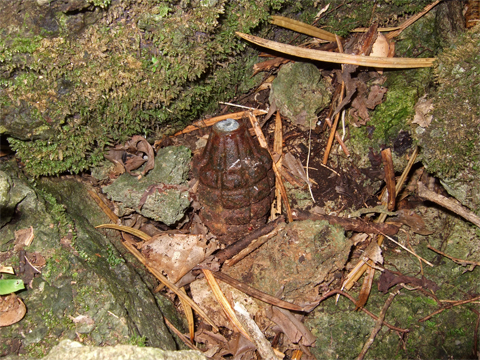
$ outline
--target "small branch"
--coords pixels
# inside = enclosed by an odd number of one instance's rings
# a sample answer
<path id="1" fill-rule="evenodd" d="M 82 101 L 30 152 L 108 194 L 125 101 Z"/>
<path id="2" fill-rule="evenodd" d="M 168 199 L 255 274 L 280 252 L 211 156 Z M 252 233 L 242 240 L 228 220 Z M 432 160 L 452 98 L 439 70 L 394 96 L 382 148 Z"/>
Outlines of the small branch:
<path id="1" fill-rule="evenodd" d="M 321 302 L 330 297 L 337 294 L 342 295 L 346 297 L 355 304 L 356 300 L 349 294 L 343 291 L 338 289 L 335 289 L 330 291 L 324 295 L 318 300 L 316 302 L 313 306 L 310 307 L 309 311 L 313 311 L 315 307 L 317 307 Z M 383 324 L 392 330 L 404 333 L 410 332 L 410 330 L 408 329 L 404 329 L 396 327 L 388 323 L 384 322 L 383 323 Z M 363 307 L 360 310 L 364 312 L 375 320 L 375 321 L 378 320 L 378 317 Z"/>
<path id="2" fill-rule="evenodd" d="M 470 303 L 475 301 L 480 300 L 480 296 L 473 298 L 468 300 L 458 301 L 450 304 L 441 309 L 440 309 L 425 317 L 419 320 L 418 322 L 423 322 L 442 312 L 455 306 L 464 305 L 462 304 Z"/>
<path id="3" fill-rule="evenodd" d="M 455 199 L 448 198 L 428 189 L 423 183 L 419 182 L 417 183 L 418 189 L 418 195 L 423 198 L 433 202 L 444 207 L 448 209 L 469 221 L 476 225 L 478 227 L 480 227 L 480 218 L 472 212 L 467 209 L 463 206 Z"/>
<path id="4" fill-rule="evenodd" d="M 262 359 L 269 360 L 278 360 L 273 348 L 255 322 L 250 316 L 248 312 L 245 308 L 241 303 L 235 303 L 234 308 L 237 318 L 244 328 L 248 334 L 250 338 L 255 345 Z"/>
<path id="5" fill-rule="evenodd" d="M 480 262 L 470 261 L 456 258 L 452 257 L 441 251 L 432 247 L 431 245 L 427 245 L 428 248 L 435 252 L 436 252 L 441 255 L 448 258 L 457 263 L 463 266 L 468 265 L 466 264 L 471 265 L 480 266 Z"/>
<path id="6" fill-rule="evenodd" d="M 202 128 L 211 126 L 220 121 L 225 120 L 230 118 L 236 120 L 241 119 L 246 115 L 246 111 L 239 112 L 218 116 L 203 120 L 198 121 L 193 124 L 188 126 L 184 129 L 174 134 L 173 136 L 177 136 L 191 132 Z M 263 115 L 267 113 L 267 111 L 257 109 L 252 111 L 254 115 Z"/>
<path id="7" fill-rule="evenodd" d="M 374 328 L 371 333 L 369 338 L 365 344 L 361 352 L 357 358 L 357 360 L 362 360 L 373 343 L 376 336 L 381 329 L 385 318 L 386 312 L 393 301 L 395 296 L 399 293 L 400 290 L 395 291 L 397 292 L 391 293 L 389 297 L 385 303 L 377 320 Z"/>
<path id="8" fill-rule="evenodd" d="M 225 274 L 221 272 L 212 272 L 213 276 L 228 284 L 237 289 L 248 295 L 260 300 L 271 305 L 290 310 L 300 312 L 306 312 L 305 307 L 290 303 L 260 291 Z"/>
<path id="9" fill-rule="evenodd" d="M 334 216 L 326 215 L 315 214 L 295 209 L 292 212 L 294 220 L 324 220 L 328 221 L 332 225 L 337 224 L 341 226 L 346 230 L 350 231 L 354 231 L 362 233 L 371 233 L 380 234 L 395 235 L 398 231 L 398 227 L 392 224 L 378 223 L 366 223 L 359 219 L 347 218 L 343 218 Z"/>

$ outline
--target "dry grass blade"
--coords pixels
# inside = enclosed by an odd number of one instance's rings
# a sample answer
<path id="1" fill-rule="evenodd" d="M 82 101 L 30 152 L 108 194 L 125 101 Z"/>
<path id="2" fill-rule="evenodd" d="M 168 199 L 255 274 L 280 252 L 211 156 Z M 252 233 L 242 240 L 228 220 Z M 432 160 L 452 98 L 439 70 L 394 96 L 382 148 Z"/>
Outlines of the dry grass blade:
<path id="1" fill-rule="evenodd" d="M 161 282 L 176 294 L 180 298 L 190 305 L 203 319 L 212 326 L 215 331 L 219 331 L 218 327 L 215 324 L 201 308 L 190 298 L 185 294 L 175 285 L 166 278 L 160 271 L 155 268 L 153 264 L 140 253 L 135 247 L 132 240 L 127 240 L 123 243 L 126 248 L 141 262 L 145 265 L 150 272 Z M 125 236 L 129 236 L 127 233 Z"/>
<path id="2" fill-rule="evenodd" d="M 208 283 L 211 288 L 214 295 L 219 303 L 222 307 L 227 317 L 238 330 L 241 334 L 251 341 L 250 337 L 236 317 L 235 313 L 230 304 L 225 297 L 211 271 L 207 269 L 202 269 L 203 272 Z"/>
<path id="3" fill-rule="evenodd" d="M 193 344 L 194 340 L 195 332 L 194 327 L 194 318 L 192 309 L 188 303 L 181 298 L 180 299 L 181 303 L 188 323 L 190 339 Z M 183 286 L 180 290 L 186 295 L 186 292 Z"/>
<path id="4" fill-rule="evenodd" d="M 143 232 L 137 229 L 130 227 L 122 225 L 112 224 L 102 224 L 95 227 L 98 228 L 113 229 L 125 232 L 135 236 L 145 241 L 151 240 L 151 236 L 150 236 Z"/>
<path id="5" fill-rule="evenodd" d="M 236 32 L 237 35 L 246 40 L 260 46 L 289 55 L 314 60 L 342 64 L 347 64 L 370 67 L 383 68 L 412 68 L 431 67 L 436 59 L 434 58 L 396 58 L 382 57 L 360 56 L 327 52 L 327 51 L 307 49 L 264 39 L 252 35 Z"/>
<path id="6" fill-rule="evenodd" d="M 164 320 L 166 324 L 170 329 L 173 332 L 187 345 L 190 349 L 195 350 L 202 352 L 202 351 L 186 338 L 186 336 L 181 333 L 165 316 L 164 319 Z"/>
<path id="7" fill-rule="evenodd" d="M 274 171 L 276 178 L 278 182 L 282 197 L 286 210 L 287 214 L 288 222 L 292 222 L 293 218 L 291 209 L 281 175 L 277 167 L 273 158 L 272 159 L 272 167 Z M 254 114 L 250 112 L 248 116 L 258 140 L 261 146 L 262 147 L 269 151 L 270 156 L 272 157 L 270 151 L 263 133 Z"/>
<path id="8" fill-rule="evenodd" d="M 89 195 L 90 195 L 99 206 L 110 219 L 110 220 L 116 224 L 119 220 L 118 216 L 114 213 L 113 212 L 94 191 L 88 190 Z"/>
<path id="9" fill-rule="evenodd" d="M 175 285 L 166 278 L 160 271 L 156 269 L 154 265 L 139 252 L 134 245 L 133 240 L 125 239 L 124 246 L 164 285 L 174 292 L 178 297 L 192 308 L 207 322 L 217 331 L 219 331 L 215 324 L 199 306 Z M 125 236 L 132 234 L 139 237 L 143 240 L 149 240 L 151 237 L 140 231 L 126 226 L 111 224 L 103 224 L 96 227 L 97 228 L 107 228 L 122 231 L 127 233 Z"/>
<path id="10" fill-rule="evenodd" d="M 386 35 L 387 39 L 391 39 L 399 35 L 402 31 L 415 22 L 429 11 L 438 4 L 441 0 L 436 0 L 436 1 L 428 5 L 419 13 L 407 20 L 402 24 L 398 30 L 391 32 L 390 33 Z"/>
<path id="11" fill-rule="evenodd" d="M 282 164 L 283 142 L 283 129 L 281 117 L 280 113 L 277 110 L 275 121 L 275 128 L 273 149 L 274 153 L 280 157 L 276 164 L 277 168 L 281 168 Z M 275 190 L 276 202 L 276 209 L 271 213 L 281 214 L 281 203 L 282 203 L 281 199 L 282 195 L 281 194 L 279 181 L 280 180 L 276 179 L 276 186 Z"/>
<path id="12" fill-rule="evenodd" d="M 335 41 L 335 34 L 329 32 L 315 27 L 299 21 L 284 17 L 280 16 L 271 16 L 270 23 L 279 26 L 298 32 L 304 34 L 324 40 L 331 42 Z"/>
<path id="13" fill-rule="evenodd" d="M 175 137 L 179 135 L 188 133 L 197 130 L 201 128 L 208 127 L 213 125 L 220 121 L 228 119 L 236 119 L 234 120 L 240 119 L 244 117 L 247 111 L 243 111 L 224 115 L 218 116 L 208 119 L 198 121 L 193 124 L 188 126 L 184 129 L 174 134 Z M 267 111 L 258 109 L 251 112 L 256 115 L 264 115 L 268 113 Z"/>

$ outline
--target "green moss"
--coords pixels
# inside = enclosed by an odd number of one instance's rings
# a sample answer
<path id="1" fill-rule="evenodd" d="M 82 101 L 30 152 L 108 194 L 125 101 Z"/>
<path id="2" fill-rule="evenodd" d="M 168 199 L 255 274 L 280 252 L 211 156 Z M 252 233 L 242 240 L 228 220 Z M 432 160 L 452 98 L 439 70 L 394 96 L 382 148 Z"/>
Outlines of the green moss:
<path id="1" fill-rule="evenodd" d="M 419 97 L 423 95 L 431 80 L 431 69 L 411 69 L 413 70 L 391 71 L 387 71 L 386 74 L 388 79 L 385 85 L 388 89 L 384 102 L 378 106 L 372 114 L 371 119 L 366 126 L 350 128 L 353 146 L 361 153 L 368 153 L 368 149 L 371 148 L 378 152 L 382 147 L 393 147 L 393 142 L 401 130 L 410 131 L 411 127 L 411 122 L 415 113 L 414 107 Z"/>
<path id="2" fill-rule="evenodd" d="M 475 29 L 459 37 L 452 46 L 439 56 L 435 70 L 435 76 L 439 86 L 434 98 L 434 119 L 425 132 L 419 134 L 419 141 L 423 148 L 424 159 L 428 170 L 443 178 L 447 177 L 453 178 L 461 172 L 466 171 L 470 173 L 469 178 L 478 176 L 480 157 L 479 135 L 480 131 L 478 119 L 480 115 L 480 99 L 478 95 L 480 88 L 480 55 L 478 51 L 480 44 L 480 28 L 476 27 Z"/>
<path id="3" fill-rule="evenodd" d="M 35 118 L 37 122 L 30 132 L 29 142 L 11 132 L 10 144 L 24 162 L 26 170 L 34 176 L 82 171 L 99 162 L 106 146 L 124 141 L 134 134 L 153 136 L 169 133 L 215 107 L 218 100 L 227 100 L 235 95 L 235 87 L 245 76 L 244 58 L 238 55 L 247 45 L 235 36 L 234 31 L 249 32 L 258 25 L 266 22 L 272 9 L 278 9 L 285 1 L 281 0 L 261 1 L 243 0 L 238 2 L 214 1 L 153 2 L 124 0 L 113 4 L 105 0 L 91 2 L 96 6 L 107 7 L 102 20 L 86 29 L 77 39 L 65 36 L 53 38 L 33 37 L 27 40 L 10 35 L 13 40 L 1 46 L 1 70 L 17 71 L 16 81 L 8 77 L 1 79 L 5 90 L 0 97 L 0 101 L 13 108 L 18 101 L 24 102 L 25 110 L 23 116 L 27 119 Z M 122 21 L 111 21 L 124 12 L 134 15 L 137 27 Z M 60 23 L 59 34 L 67 34 L 67 20 Z M 21 85 L 22 76 L 29 79 Z M 23 129 L 29 124 L 26 120 Z"/>

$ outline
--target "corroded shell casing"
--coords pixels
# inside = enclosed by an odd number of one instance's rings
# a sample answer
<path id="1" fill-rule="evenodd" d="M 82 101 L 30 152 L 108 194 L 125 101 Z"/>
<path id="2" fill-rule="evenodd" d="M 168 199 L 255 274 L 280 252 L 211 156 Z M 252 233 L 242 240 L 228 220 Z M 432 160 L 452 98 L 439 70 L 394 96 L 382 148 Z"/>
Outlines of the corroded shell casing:
<path id="1" fill-rule="evenodd" d="M 229 243 L 233 242 L 248 231 L 265 223 L 273 198 L 274 174 L 272 170 L 272 161 L 267 150 L 262 148 L 252 139 L 245 124 L 232 119 L 227 119 L 214 125 L 203 154 L 194 158 L 193 168 L 199 180 L 198 199 L 202 207 L 199 214 L 202 220 L 214 235 L 226 235 L 224 242 Z"/>

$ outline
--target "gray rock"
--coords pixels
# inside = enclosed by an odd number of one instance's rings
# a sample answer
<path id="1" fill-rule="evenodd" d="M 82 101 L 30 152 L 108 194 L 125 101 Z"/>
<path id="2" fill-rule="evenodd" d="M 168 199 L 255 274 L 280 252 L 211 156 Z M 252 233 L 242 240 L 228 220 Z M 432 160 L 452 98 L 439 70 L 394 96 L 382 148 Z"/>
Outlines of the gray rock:
<path id="1" fill-rule="evenodd" d="M 159 150 L 155 159 L 155 168 L 139 180 L 135 177 L 127 173 L 123 174 L 110 185 L 103 188 L 103 192 L 107 194 L 109 198 L 120 203 L 120 208 L 123 214 L 130 213 L 135 211 L 148 218 L 163 222 L 168 225 L 174 224 L 182 219 L 190 204 L 189 195 L 185 187 L 179 187 L 175 185 L 185 185 L 190 166 L 191 153 L 189 149 L 183 146 L 177 147 L 167 147 Z M 142 198 L 148 189 L 152 190 L 141 208 L 139 206 Z M 152 189 L 157 185 L 161 186 L 157 189 Z"/>
<path id="2" fill-rule="evenodd" d="M 276 105 L 281 114 L 287 117 L 294 123 L 308 129 L 308 127 L 314 128 L 316 126 L 317 118 L 316 114 L 326 107 L 329 103 L 331 95 L 328 83 L 322 78 L 319 70 L 315 65 L 308 63 L 296 62 L 287 64 L 282 66 L 277 76 L 273 82 L 269 99 L 270 103 Z"/>
<path id="3" fill-rule="evenodd" d="M 207 358 L 199 352 L 191 350 L 177 351 L 166 351 L 158 348 L 140 347 L 129 345 L 122 345 L 98 347 L 92 346 L 85 346 L 78 342 L 69 340 L 63 340 L 51 350 L 49 354 L 42 359 L 47 360 L 63 360 L 67 359 L 90 360 L 108 360 L 112 359 L 131 360 L 199 360 Z M 15 355 L 4 359 L 9 360 L 19 359 Z M 32 357 L 30 360 L 34 360 Z"/>
<path id="4" fill-rule="evenodd" d="M 183 325 L 173 305 L 165 298 L 160 299 L 153 296 L 150 289 L 157 284 L 137 260 L 123 248 L 116 232 L 108 232 L 108 238 L 93 227 L 110 221 L 87 193 L 85 186 L 72 177 L 37 180 L 35 188 L 15 170 L 15 161 L 11 163 L 0 163 L 0 175 L 3 180 L 9 179 L 9 202 L 16 203 L 14 215 L 0 230 L 0 250 L 5 254 L 1 264 L 14 266 L 16 275 L 26 283 L 26 290 L 18 293 L 28 309 L 26 316 L 18 323 L 0 329 L 0 343 L 6 345 L 0 349 L 0 356 L 7 355 L 19 346 L 27 356 L 38 357 L 38 348 L 48 350 L 64 339 L 77 339 L 79 335 L 85 343 L 96 345 L 128 344 L 139 338 L 148 345 L 168 350 L 174 350 L 183 346 L 176 343 L 164 322 L 164 315 L 181 330 Z M 39 266 L 41 273 L 33 279 L 18 269 L 18 255 L 14 250 L 14 231 L 33 226 L 35 237 L 32 244 L 25 248 L 30 259 L 34 252 L 46 260 L 45 266 Z"/>

